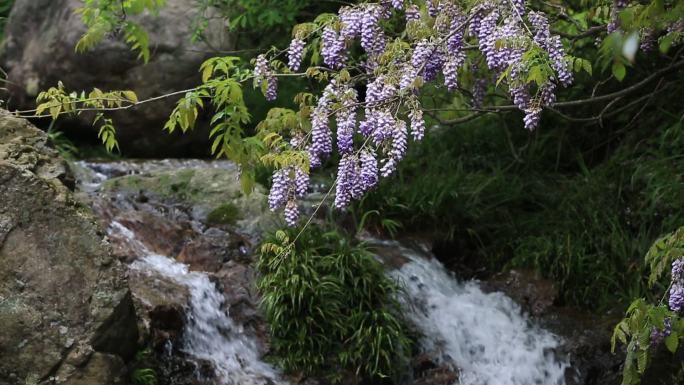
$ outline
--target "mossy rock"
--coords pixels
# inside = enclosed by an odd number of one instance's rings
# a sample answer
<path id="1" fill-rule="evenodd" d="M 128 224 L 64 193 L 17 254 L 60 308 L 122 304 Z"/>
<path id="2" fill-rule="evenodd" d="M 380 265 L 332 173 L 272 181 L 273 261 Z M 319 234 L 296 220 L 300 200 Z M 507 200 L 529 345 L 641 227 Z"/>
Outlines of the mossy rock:
<path id="1" fill-rule="evenodd" d="M 211 225 L 234 225 L 246 232 L 260 231 L 270 227 L 273 222 L 273 216 L 268 210 L 266 196 L 262 187 L 258 186 L 253 192 L 246 194 L 241 189 L 237 168 L 195 167 L 150 172 L 146 174 L 130 175 L 113 178 L 105 182 L 102 187 L 102 193 L 117 194 L 142 195 L 148 198 L 186 206 L 194 218 Z"/>
<path id="2" fill-rule="evenodd" d="M 240 212 L 238 208 L 235 204 L 231 203 L 227 203 L 218 207 L 210 212 L 207 216 L 207 222 L 210 224 L 234 224 L 239 219 L 241 219 Z"/>

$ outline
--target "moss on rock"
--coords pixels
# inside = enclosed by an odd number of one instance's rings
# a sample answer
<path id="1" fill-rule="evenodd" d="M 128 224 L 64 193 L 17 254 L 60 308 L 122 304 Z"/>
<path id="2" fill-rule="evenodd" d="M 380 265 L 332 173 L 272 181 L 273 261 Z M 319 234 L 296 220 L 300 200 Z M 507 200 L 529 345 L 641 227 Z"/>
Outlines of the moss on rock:
<path id="1" fill-rule="evenodd" d="M 241 219 L 240 212 L 238 208 L 235 204 L 231 203 L 226 203 L 216 208 L 210 212 L 207 216 L 207 222 L 211 224 L 233 224 L 239 219 Z"/>

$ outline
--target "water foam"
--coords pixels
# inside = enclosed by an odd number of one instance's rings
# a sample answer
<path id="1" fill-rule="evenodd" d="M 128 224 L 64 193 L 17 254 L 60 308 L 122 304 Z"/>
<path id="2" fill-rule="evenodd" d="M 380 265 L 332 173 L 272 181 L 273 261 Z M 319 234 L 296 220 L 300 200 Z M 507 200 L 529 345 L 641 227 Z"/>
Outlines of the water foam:
<path id="1" fill-rule="evenodd" d="M 460 371 L 460 385 L 565 385 L 564 373 L 569 364 L 556 358 L 554 351 L 562 343 L 557 336 L 534 325 L 513 300 L 501 293 L 485 293 L 476 282 L 462 283 L 452 277 L 436 259 L 422 255 L 413 250 L 401 247 L 401 254 L 410 261 L 391 274 L 405 283 L 409 298 L 406 310 L 407 317 L 420 329 L 424 337 L 421 341 L 422 348 L 431 355 L 435 355 L 439 362 L 449 365 Z"/>

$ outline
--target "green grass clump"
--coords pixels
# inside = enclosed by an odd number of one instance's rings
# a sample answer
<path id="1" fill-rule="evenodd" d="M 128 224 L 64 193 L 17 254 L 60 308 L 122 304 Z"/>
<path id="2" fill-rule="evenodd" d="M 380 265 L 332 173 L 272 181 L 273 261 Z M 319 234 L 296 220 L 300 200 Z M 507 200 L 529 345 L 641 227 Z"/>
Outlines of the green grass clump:
<path id="1" fill-rule="evenodd" d="M 260 275 L 257 286 L 262 296 L 262 303 L 269 326 L 276 360 L 282 368 L 291 373 L 324 376 L 336 383 L 349 376 L 373 380 L 383 377 L 396 378 L 404 368 L 409 353 L 409 342 L 397 302 L 398 286 L 384 274 L 382 265 L 360 245 L 354 245 L 337 231 L 326 232 L 312 225 L 289 247 L 293 233 L 279 231 L 262 245 L 258 268 Z"/>

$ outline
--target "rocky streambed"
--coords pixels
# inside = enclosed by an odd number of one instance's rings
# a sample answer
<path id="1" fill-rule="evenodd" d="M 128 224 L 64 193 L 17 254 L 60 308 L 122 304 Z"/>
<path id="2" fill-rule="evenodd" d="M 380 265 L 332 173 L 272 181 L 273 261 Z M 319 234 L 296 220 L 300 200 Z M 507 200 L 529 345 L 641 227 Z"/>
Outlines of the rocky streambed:
<path id="1" fill-rule="evenodd" d="M 160 384 L 265 384 L 296 383 L 264 360 L 269 350 L 268 336 L 254 287 L 254 250 L 264 232 L 281 225 L 280 219 L 268 212 L 263 189 L 246 196 L 240 191 L 236 169 L 230 162 L 189 160 L 78 162 L 68 167 L 46 143 L 45 135 L 25 122 L 5 115 L 0 116 L 0 307 L 0 384 L 51 383 L 82 384 L 128 384 L 135 369 L 154 368 Z M 392 276 L 403 282 L 409 294 L 406 313 L 420 338 L 409 383 L 422 384 L 510 385 L 523 384 L 617 384 L 621 358 L 608 353 L 609 322 L 582 313 L 553 308 L 553 285 L 524 272 L 507 273 L 485 283 L 459 281 L 436 260 L 425 242 L 368 239 Z M 318 379 L 295 379 L 309 383 L 323 383 Z"/>

